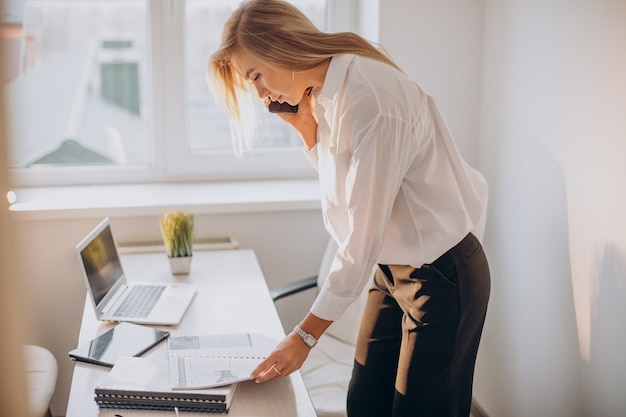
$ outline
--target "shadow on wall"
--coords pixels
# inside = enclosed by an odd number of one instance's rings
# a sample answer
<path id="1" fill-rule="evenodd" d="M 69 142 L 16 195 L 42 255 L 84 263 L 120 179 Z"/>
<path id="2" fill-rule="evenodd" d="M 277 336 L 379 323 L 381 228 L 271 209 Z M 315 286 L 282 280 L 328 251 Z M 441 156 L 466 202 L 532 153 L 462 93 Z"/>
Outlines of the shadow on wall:
<path id="1" fill-rule="evenodd" d="M 563 172 L 555 159 L 520 131 L 509 145 L 496 170 L 489 179 L 491 186 L 490 216 L 485 243 L 492 270 L 492 293 L 484 335 L 478 362 L 475 389 L 477 401 L 492 416 L 523 417 L 532 415 L 582 417 L 580 394 L 580 359 L 570 264 L 568 217 L 566 190 Z"/>
<path id="2" fill-rule="evenodd" d="M 618 341 L 626 341 L 626 254 L 622 252 L 615 246 L 608 245 L 601 257 L 601 267 L 597 284 L 592 301 L 591 345 L 590 360 L 586 367 L 586 376 L 585 381 L 591 386 L 604 386 L 604 390 L 586 390 L 590 393 L 587 410 L 603 410 L 604 416 L 611 417 L 625 416 L 626 410 L 626 398 L 624 391 L 626 384 L 626 346 Z"/>

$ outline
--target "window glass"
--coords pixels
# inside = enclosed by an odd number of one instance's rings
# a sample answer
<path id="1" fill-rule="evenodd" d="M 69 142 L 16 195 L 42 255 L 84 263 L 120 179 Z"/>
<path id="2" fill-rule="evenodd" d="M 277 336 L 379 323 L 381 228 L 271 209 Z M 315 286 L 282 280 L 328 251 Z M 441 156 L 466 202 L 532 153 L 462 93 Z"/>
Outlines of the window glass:
<path id="1" fill-rule="evenodd" d="M 3 23 L 3 28 L 11 29 L 11 36 L 3 36 L 3 43 L 12 45 L 6 66 L 9 70 L 3 81 L 8 98 L 9 130 L 12 140 L 11 167 L 24 168 L 43 166 L 140 164 L 147 165 L 151 163 L 150 108 L 148 82 L 146 24 L 146 5 L 144 0 L 104 1 L 87 1 L 23 1 L 20 14 Z"/>
<path id="2" fill-rule="evenodd" d="M 290 127 L 265 110 L 258 99 L 258 111 L 261 128 L 245 161 L 235 158 L 231 142 L 229 121 L 211 94 L 206 78 L 208 57 L 218 47 L 224 22 L 241 0 L 168 0 L 3 0 L 1 40 L 3 44 L 2 79 L 7 100 L 8 126 L 11 147 L 10 164 L 14 171 L 14 183 L 25 186 L 216 178 L 246 178 L 267 175 L 271 176 L 310 175 L 310 167 L 301 155 L 302 142 Z M 326 30 L 327 0 L 292 0 L 321 29 Z"/>

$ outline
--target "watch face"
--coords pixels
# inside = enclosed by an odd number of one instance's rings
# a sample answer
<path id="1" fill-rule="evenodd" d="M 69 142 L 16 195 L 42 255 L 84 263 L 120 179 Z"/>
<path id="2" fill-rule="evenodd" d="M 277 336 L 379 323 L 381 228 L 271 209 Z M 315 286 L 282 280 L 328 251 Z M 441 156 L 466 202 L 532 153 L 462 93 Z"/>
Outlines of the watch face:
<path id="1" fill-rule="evenodd" d="M 309 345 L 311 347 L 315 346 L 316 342 L 317 343 L 316 339 L 311 336 L 312 335 L 307 335 L 304 339 L 308 346 Z"/>
<path id="2" fill-rule="evenodd" d="M 294 332 L 299 335 L 306 344 L 311 348 L 313 348 L 317 343 L 317 339 L 303 330 L 298 326 L 294 327 Z"/>

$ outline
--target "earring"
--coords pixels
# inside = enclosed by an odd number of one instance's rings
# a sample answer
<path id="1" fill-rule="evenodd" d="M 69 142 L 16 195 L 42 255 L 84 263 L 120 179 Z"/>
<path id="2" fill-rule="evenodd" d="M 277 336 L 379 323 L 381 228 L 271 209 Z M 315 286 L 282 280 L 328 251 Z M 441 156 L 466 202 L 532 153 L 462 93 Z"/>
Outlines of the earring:
<path id="1" fill-rule="evenodd" d="M 295 70 L 292 69 L 292 81 L 295 80 Z"/>

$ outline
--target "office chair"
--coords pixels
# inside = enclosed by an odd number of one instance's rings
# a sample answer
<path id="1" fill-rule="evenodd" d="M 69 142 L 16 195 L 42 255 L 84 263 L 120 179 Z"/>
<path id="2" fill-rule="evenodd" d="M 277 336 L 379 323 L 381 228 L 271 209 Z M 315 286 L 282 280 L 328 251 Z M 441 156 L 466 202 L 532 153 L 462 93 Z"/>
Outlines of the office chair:
<path id="1" fill-rule="evenodd" d="M 25 366 L 30 415 L 34 417 L 51 417 L 50 403 L 55 390 L 57 380 L 58 366 L 55 358 L 51 352 L 41 346 L 31 345 L 27 345 L 23 346 L 24 352 Z"/>
<path id="2" fill-rule="evenodd" d="M 367 293 L 367 286 L 361 297 L 352 304 L 339 320 L 335 321 L 322 336 L 315 348 L 311 350 L 310 354 L 300 370 L 318 417 L 345 417 L 347 392 L 353 366 L 355 345 Z M 322 285 L 333 260 L 337 247 L 331 238 L 327 246 L 317 275 L 294 282 L 270 289 L 271 296 L 274 301 L 305 290 L 318 287 Z"/>

